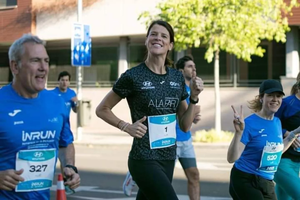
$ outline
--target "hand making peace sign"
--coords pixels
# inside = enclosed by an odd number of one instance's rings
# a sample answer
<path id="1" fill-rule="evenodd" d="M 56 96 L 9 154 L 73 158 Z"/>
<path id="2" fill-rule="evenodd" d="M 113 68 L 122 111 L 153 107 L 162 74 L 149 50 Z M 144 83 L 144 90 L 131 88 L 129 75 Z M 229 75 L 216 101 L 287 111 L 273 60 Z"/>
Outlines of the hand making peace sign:
<path id="1" fill-rule="evenodd" d="M 232 108 L 234 113 L 234 118 L 233 122 L 236 132 L 242 132 L 244 129 L 244 119 L 242 105 L 240 107 L 240 113 L 237 113 L 237 112 L 234 107 L 235 106 L 231 105 Z"/>

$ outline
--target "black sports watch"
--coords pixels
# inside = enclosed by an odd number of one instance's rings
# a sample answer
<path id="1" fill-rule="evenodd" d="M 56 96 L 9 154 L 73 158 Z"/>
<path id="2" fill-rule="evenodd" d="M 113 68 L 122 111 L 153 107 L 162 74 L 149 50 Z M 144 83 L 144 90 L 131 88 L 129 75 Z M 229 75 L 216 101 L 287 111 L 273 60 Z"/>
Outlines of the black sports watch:
<path id="1" fill-rule="evenodd" d="M 71 168 L 76 172 L 74 173 L 78 173 L 78 171 L 77 167 L 76 167 L 72 165 L 66 165 L 65 167 Z"/>
<path id="2" fill-rule="evenodd" d="M 199 102 L 199 98 L 197 98 L 197 101 L 194 101 L 193 98 L 192 100 L 190 96 L 189 101 L 190 99 L 190 103 L 195 104 L 197 104 Z"/>

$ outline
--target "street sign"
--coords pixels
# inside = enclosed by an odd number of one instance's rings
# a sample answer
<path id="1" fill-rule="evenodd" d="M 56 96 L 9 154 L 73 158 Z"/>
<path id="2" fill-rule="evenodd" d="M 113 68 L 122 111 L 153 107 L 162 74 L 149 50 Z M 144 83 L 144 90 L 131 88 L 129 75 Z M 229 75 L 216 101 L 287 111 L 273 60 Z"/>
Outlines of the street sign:
<path id="1" fill-rule="evenodd" d="M 90 27 L 89 25 L 85 25 L 78 23 L 74 23 L 73 26 L 72 36 L 71 43 L 71 52 L 72 50 L 71 56 L 71 60 L 72 66 L 84 66 L 86 67 L 91 66 L 91 42 L 90 31 Z"/>

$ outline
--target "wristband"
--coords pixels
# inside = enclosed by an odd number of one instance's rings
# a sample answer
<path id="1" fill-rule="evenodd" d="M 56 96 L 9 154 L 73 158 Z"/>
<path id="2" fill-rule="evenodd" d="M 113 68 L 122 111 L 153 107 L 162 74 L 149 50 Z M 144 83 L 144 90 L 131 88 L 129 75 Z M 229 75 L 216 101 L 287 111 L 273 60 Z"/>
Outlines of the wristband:
<path id="1" fill-rule="evenodd" d="M 72 165 L 67 165 L 64 167 L 71 168 L 73 169 L 75 173 L 78 173 L 77 167 L 76 167 Z"/>
<path id="2" fill-rule="evenodd" d="M 189 99 L 190 103 L 195 104 L 197 104 L 199 102 L 199 98 L 197 98 L 197 101 L 193 101 L 195 100 L 191 99 L 191 96 Z"/>
<path id="3" fill-rule="evenodd" d="M 117 125 L 117 128 L 121 129 L 119 126 L 121 122 L 125 122 L 122 120 L 120 120 Z"/>
<path id="4" fill-rule="evenodd" d="M 128 123 L 124 123 L 126 124 L 122 126 L 121 131 L 125 131 L 126 127 L 130 124 Z"/>

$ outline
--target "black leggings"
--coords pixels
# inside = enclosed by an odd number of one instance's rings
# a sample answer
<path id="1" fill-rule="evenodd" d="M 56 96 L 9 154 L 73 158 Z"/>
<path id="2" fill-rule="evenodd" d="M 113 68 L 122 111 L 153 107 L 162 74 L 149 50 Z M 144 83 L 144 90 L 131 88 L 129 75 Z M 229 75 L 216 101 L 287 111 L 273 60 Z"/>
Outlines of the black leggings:
<path id="1" fill-rule="evenodd" d="M 129 170 L 134 180 L 137 184 L 139 188 L 138 194 L 137 195 L 136 200 L 178 200 L 177 196 L 172 186 L 172 181 L 175 161 L 173 160 L 157 161 L 159 160 L 137 160 L 129 159 L 128 164 Z"/>
<path id="2" fill-rule="evenodd" d="M 230 179 L 230 183 L 229 190 L 230 194 L 234 200 L 277 200 L 277 198 L 275 192 L 274 185 L 273 181 L 265 179 L 261 177 L 256 175 L 243 172 L 239 170 L 234 166 L 231 171 Z"/>

